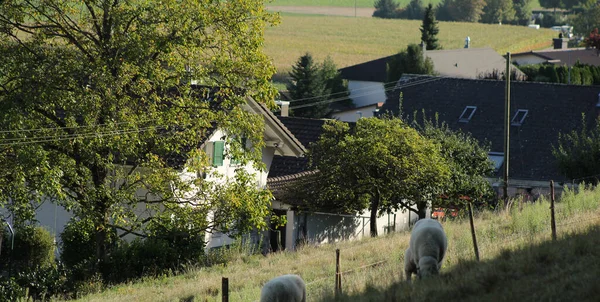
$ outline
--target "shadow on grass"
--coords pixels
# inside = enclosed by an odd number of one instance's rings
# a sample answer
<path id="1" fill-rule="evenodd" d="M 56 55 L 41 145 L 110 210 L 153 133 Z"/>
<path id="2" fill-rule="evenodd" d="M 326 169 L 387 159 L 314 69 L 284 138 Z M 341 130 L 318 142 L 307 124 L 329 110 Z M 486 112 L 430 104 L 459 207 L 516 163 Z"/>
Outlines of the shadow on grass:
<path id="1" fill-rule="evenodd" d="M 184 297 L 179 299 L 179 302 L 191 302 L 195 301 L 195 296 L 193 295 L 189 295 L 191 296 Z"/>
<path id="2" fill-rule="evenodd" d="M 320 301 L 570 301 L 600 301 L 600 288 L 598 282 L 600 275 L 600 226 L 595 226 L 585 233 L 568 235 L 555 242 L 547 242 L 511 251 L 503 250 L 497 258 L 479 262 L 471 261 L 461 262 L 437 278 L 415 282 L 410 286 L 404 282 L 398 282 L 387 288 L 368 283 L 365 291 L 359 294 L 343 295 L 336 300 L 333 296 L 325 297 Z"/>

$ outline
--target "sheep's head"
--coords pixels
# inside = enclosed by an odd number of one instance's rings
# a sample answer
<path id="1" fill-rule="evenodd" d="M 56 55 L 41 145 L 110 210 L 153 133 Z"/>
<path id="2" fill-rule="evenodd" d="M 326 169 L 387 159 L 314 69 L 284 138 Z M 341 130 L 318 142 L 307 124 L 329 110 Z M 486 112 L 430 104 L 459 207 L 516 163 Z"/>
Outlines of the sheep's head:
<path id="1" fill-rule="evenodd" d="M 424 257 L 419 260 L 419 264 L 417 270 L 417 275 L 419 279 L 422 279 L 438 275 L 439 273 L 438 262 L 435 258 L 431 257 Z"/>

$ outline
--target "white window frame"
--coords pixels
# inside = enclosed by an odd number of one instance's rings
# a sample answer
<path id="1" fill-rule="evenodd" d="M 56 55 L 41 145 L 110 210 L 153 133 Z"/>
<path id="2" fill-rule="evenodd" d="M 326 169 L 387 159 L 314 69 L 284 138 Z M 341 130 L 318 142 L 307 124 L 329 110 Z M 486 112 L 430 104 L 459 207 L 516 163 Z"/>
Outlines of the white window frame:
<path id="1" fill-rule="evenodd" d="M 523 123 L 528 114 L 528 110 L 524 109 L 518 109 L 511 121 L 511 125 L 516 126 L 521 126 Z M 523 113 L 523 115 L 517 122 L 517 118 L 518 118 L 520 113 Z"/>
<path id="2" fill-rule="evenodd" d="M 477 107 L 475 106 L 466 106 L 461 115 L 459 118 L 459 122 L 461 122 L 468 123 L 471 119 L 477 109 Z M 465 115 L 471 108 L 472 110 L 468 117 L 465 117 Z"/>

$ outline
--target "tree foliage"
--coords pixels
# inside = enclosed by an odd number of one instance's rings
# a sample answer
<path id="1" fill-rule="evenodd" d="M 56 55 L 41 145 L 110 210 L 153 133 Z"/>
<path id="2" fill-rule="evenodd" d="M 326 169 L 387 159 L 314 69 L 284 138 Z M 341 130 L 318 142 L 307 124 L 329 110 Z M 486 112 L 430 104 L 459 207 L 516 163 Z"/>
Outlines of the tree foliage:
<path id="1" fill-rule="evenodd" d="M 373 13 L 373 17 L 384 18 L 396 18 L 397 16 L 399 7 L 397 3 L 393 0 L 377 0 L 374 4 L 375 10 Z"/>
<path id="2" fill-rule="evenodd" d="M 563 8 L 564 6 L 564 0 L 539 0 L 540 5 L 545 8 L 551 8 L 555 10 L 557 9 L 555 8 Z"/>
<path id="3" fill-rule="evenodd" d="M 398 18 L 414 20 L 419 20 L 423 18 L 424 9 L 422 0 L 411 0 L 407 5 L 407 6 L 401 9 L 398 15 Z"/>
<path id="4" fill-rule="evenodd" d="M 569 133 L 559 133 L 558 145 L 553 146 L 553 154 L 557 161 L 558 168 L 561 173 L 569 179 L 597 184 L 600 179 L 600 122 L 597 118 L 594 124 L 590 123 L 590 119 L 582 114 L 581 129 L 578 131 L 574 130 Z"/>
<path id="5" fill-rule="evenodd" d="M 575 15 L 572 19 L 573 28 L 576 33 L 583 35 L 587 35 L 591 32 L 596 28 L 600 28 L 600 5 L 595 5 L 590 7 Z"/>
<path id="6" fill-rule="evenodd" d="M 395 83 L 404 73 L 413 74 L 434 74 L 434 68 L 432 60 L 429 58 L 425 58 L 421 46 L 414 44 L 410 44 L 406 50 L 399 53 L 391 58 L 387 65 L 387 83 Z"/>
<path id="7" fill-rule="evenodd" d="M 260 228 L 267 226 L 262 219 L 271 202 L 246 175 L 239 175 L 224 184 L 200 178 L 181 178 L 182 167 L 192 174 L 210 170 L 206 153 L 198 148 L 215 128 L 224 129 L 233 152 L 240 155 L 243 162 L 254 161 L 260 169 L 263 126 L 261 118 L 242 109 L 249 97 L 272 106 L 276 91 L 269 82 L 275 68 L 262 50 L 264 28 L 279 21 L 264 9 L 262 0 L 208 1 L 126 1 L 116 0 L 85 1 L 49 0 L 45 1 L 4 1 L 0 3 L 0 117 L 0 203 L 25 219 L 31 218 L 34 207 L 43 199 L 49 199 L 71 210 L 78 219 L 90 220 L 93 225 L 97 259 L 103 260 L 107 254 L 106 245 L 109 230 L 115 228 L 127 233 L 142 234 L 144 224 L 161 217 L 182 217 L 194 231 L 203 231 L 236 222 L 246 222 Z M 233 138 L 246 136 L 255 147 L 244 152 Z M 207 222 L 207 214 L 217 206 L 229 211 Z M 196 80 L 201 86 L 189 85 Z M 240 197 L 239 190 L 248 193 Z"/>
<path id="8" fill-rule="evenodd" d="M 419 132 L 425 137 L 441 145 L 441 154 L 448 162 L 450 173 L 450 178 L 443 190 L 443 200 L 434 200 L 441 204 L 464 205 L 465 200 L 461 197 L 468 197 L 470 201 L 488 202 L 492 199 L 494 194 L 490 182 L 485 178 L 492 175 L 494 169 L 493 162 L 488 158 L 489 148 L 489 144 L 482 144 L 469 133 L 453 130 L 444 122 L 440 123 L 437 117 L 433 120 L 425 117 L 423 112 L 422 120 L 418 121 L 415 113 L 412 123 Z"/>
<path id="9" fill-rule="evenodd" d="M 302 195 L 305 200 L 310 200 L 313 206 L 320 207 L 324 206 L 329 209 L 347 213 L 354 213 L 368 210 L 370 214 L 371 236 L 377 236 L 376 218 L 380 214 L 394 210 L 401 209 L 413 211 L 423 218 L 430 198 L 439 194 L 440 185 L 448 179 L 449 173 L 447 164 L 440 155 L 439 146 L 424 138 L 414 129 L 409 127 L 399 119 L 389 118 L 382 119 L 372 118 L 359 119 L 352 129 L 345 123 L 337 121 L 328 121 L 324 126 L 324 132 L 320 138 L 311 148 L 309 155 L 311 167 L 319 172 L 309 180 L 313 183 L 300 182 L 300 186 L 296 188 Z"/>
<path id="10" fill-rule="evenodd" d="M 515 10 L 513 6 L 513 0 L 487 0 L 482 14 L 481 21 L 485 23 L 498 23 L 502 22 L 507 23 L 513 21 L 515 17 Z"/>
<path id="11" fill-rule="evenodd" d="M 438 21 L 436 21 L 432 3 L 429 3 L 424 12 L 422 24 L 420 28 L 421 34 L 421 40 L 426 44 L 426 50 L 433 50 L 442 49 L 438 41 L 437 36 L 439 32 Z"/>
<path id="12" fill-rule="evenodd" d="M 446 10 L 451 18 L 450 20 L 454 21 L 465 22 L 479 22 L 485 6 L 485 0 L 446 0 L 439 4 L 446 7 Z M 439 18 L 441 20 L 445 19 Z"/>
<path id="13" fill-rule="evenodd" d="M 347 106 L 352 105 L 352 101 L 348 98 L 349 94 L 347 84 L 342 78 L 335 64 L 331 58 L 327 57 L 322 64 L 316 63 L 310 53 L 307 53 L 299 58 L 289 74 L 291 79 L 287 87 L 291 97 L 295 102 L 291 105 L 298 108 L 292 110 L 291 114 L 297 116 L 315 118 L 322 118 L 328 116 L 331 111 L 329 103 L 327 101 L 331 99 L 340 100 L 340 102 L 335 102 Z"/>
<path id="14" fill-rule="evenodd" d="M 595 48 L 597 50 L 597 54 L 600 55 L 600 34 L 598 30 L 598 28 L 594 28 L 594 29 L 585 40 L 585 43 L 587 47 Z"/>
<path id="15" fill-rule="evenodd" d="M 531 18 L 532 6 L 532 4 L 533 0 L 513 0 L 513 7 L 515 11 L 515 15 L 514 20 L 516 24 L 523 25 L 528 25 Z"/>

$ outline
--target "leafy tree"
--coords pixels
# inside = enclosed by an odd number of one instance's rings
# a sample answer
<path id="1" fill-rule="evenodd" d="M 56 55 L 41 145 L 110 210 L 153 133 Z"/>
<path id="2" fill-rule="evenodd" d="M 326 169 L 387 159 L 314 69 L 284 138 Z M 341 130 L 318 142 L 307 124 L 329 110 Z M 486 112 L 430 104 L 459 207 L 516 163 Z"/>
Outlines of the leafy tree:
<path id="1" fill-rule="evenodd" d="M 591 129 L 587 126 L 591 124 L 589 118 L 582 114 L 582 126 L 580 131 L 573 130 L 569 133 L 559 133 L 558 145 L 553 147 L 553 154 L 557 161 L 559 171 L 569 179 L 576 179 L 597 184 L 600 177 L 600 147 L 600 122 L 597 120 Z"/>
<path id="2" fill-rule="evenodd" d="M 291 82 L 286 86 L 292 99 L 296 100 L 293 105 L 296 106 L 306 106 L 291 111 L 292 115 L 297 116 L 316 118 L 326 117 L 329 113 L 329 105 L 325 103 L 329 94 L 326 81 L 323 78 L 323 73 L 320 66 L 314 62 L 311 53 L 307 53 L 299 58 L 296 64 L 292 67 L 292 71 L 289 74 L 291 78 Z"/>
<path id="3" fill-rule="evenodd" d="M 494 170 L 493 162 L 488 158 L 489 148 L 489 144 L 482 144 L 469 133 L 451 130 L 445 122 L 440 123 L 437 117 L 433 120 L 426 118 L 423 112 L 422 121 L 417 121 L 416 112 L 411 123 L 425 137 L 430 139 L 435 142 L 440 144 L 441 148 L 441 155 L 447 160 L 450 167 L 450 179 L 443 190 L 445 199 L 441 200 L 437 199 L 438 203 L 450 203 L 454 205 L 460 205 L 465 202 L 461 197 L 469 197 L 470 201 L 479 202 L 489 201 L 493 198 L 494 194 L 492 187 L 486 177 L 491 176 Z"/>
<path id="4" fill-rule="evenodd" d="M 575 15 L 572 19 L 573 26 L 575 33 L 583 35 L 588 35 L 596 28 L 600 28 L 600 6 L 596 5 L 590 7 Z"/>
<path id="5" fill-rule="evenodd" d="M 421 33 L 421 40 L 426 44 L 426 50 L 432 50 L 441 49 L 437 38 L 437 34 L 439 33 L 438 23 L 435 18 L 435 13 L 434 15 L 433 7 L 431 3 L 429 3 L 425 10 L 421 27 L 420 29 Z"/>
<path id="6" fill-rule="evenodd" d="M 321 75 L 322 79 L 325 83 L 326 93 L 328 93 L 327 100 L 335 100 L 335 103 L 337 106 L 348 107 L 348 108 L 353 106 L 353 102 L 349 97 L 350 93 L 348 89 L 348 85 L 347 80 L 344 80 L 336 65 L 331 57 L 327 56 L 321 66 Z"/>
<path id="7" fill-rule="evenodd" d="M 414 20 L 418 20 L 423 18 L 422 17 L 424 12 L 423 1 L 421 0 L 411 0 L 408 5 L 404 8 L 402 14 L 399 16 L 402 18 Z"/>
<path id="8" fill-rule="evenodd" d="M 594 29 L 585 40 L 585 43 L 587 47 L 596 48 L 597 52 L 597 53 L 600 57 L 600 35 L 598 29 L 599 28 L 594 28 Z"/>
<path id="9" fill-rule="evenodd" d="M 515 11 L 513 7 L 513 0 L 487 0 L 485 6 L 483 10 L 483 14 L 480 20 L 485 23 L 496 23 L 503 22 L 507 23 L 513 20 L 515 16 Z"/>
<path id="10" fill-rule="evenodd" d="M 262 119 L 242 109 L 249 97 L 272 106 L 276 91 L 270 83 L 274 68 L 262 49 L 264 27 L 277 22 L 277 16 L 264 11 L 262 0 L 205 1 L 201 2 L 184 0 L 142 1 L 101 0 L 97 1 L 50 0 L 46 1 L 4 1 L 0 3 L 0 120 L 0 205 L 29 219 L 38 201 L 49 199 L 71 210 L 76 217 L 92 223 L 97 263 L 102 264 L 107 255 L 107 235 L 113 228 L 127 233 L 143 235 L 143 225 L 161 217 L 178 217 L 186 221 L 190 231 L 201 232 L 238 222 L 241 230 L 267 227 L 264 219 L 270 208 L 270 195 L 257 188 L 249 176 L 241 172 L 224 184 L 200 178 L 181 178 L 181 168 L 193 174 L 211 170 L 206 153 L 198 148 L 214 128 L 224 129 L 233 152 L 245 163 L 252 161 L 261 169 Z M 256 148 L 245 151 L 233 138 L 246 136 Z M 207 215 L 216 209 L 220 210 L 207 222 Z M 191 87 L 192 79 L 203 85 Z"/>
<path id="11" fill-rule="evenodd" d="M 483 8 L 485 7 L 485 0 L 446 0 L 440 4 L 441 6 L 440 11 L 440 15 L 438 15 L 438 20 L 451 21 L 474 22 L 479 21 L 483 12 Z"/>
<path id="12" fill-rule="evenodd" d="M 347 123 L 336 121 L 328 121 L 324 126 L 324 132 L 320 138 L 311 148 L 309 155 L 311 167 L 318 171 L 309 184 L 303 182 L 296 188 L 303 200 L 310 200 L 314 207 L 324 206 L 344 213 L 356 213 L 368 209 L 370 213 L 371 236 L 377 236 L 376 218 L 380 214 L 397 209 L 411 210 L 424 219 L 429 198 L 439 194 L 440 184 L 445 183 L 449 174 L 446 163 L 439 154 L 439 147 L 430 141 L 421 137 L 417 131 L 409 127 L 399 119 L 389 119 L 365 118 L 359 120 L 351 130 Z"/>
<path id="13" fill-rule="evenodd" d="M 377 0 L 374 5 L 375 9 L 373 13 L 373 17 L 384 18 L 396 18 L 399 7 L 397 3 L 393 0 Z"/>
<path id="14" fill-rule="evenodd" d="M 523 25 L 527 25 L 529 22 L 531 18 L 532 6 L 531 6 L 533 1 L 531 0 L 513 0 L 513 7 L 515 11 L 515 13 L 514 20 L 515 20 L 517 24 Z"/>
<path id="15" fill-rule="evenodd" d="M 406 50 L 399 53 L 388 61 L 387 66 L 387 83 L 395 83 L 404 73 L 413 74 L 434 74 L 434 68 L 432 60 L 429 58 L 424 58 L 423 52 L 421 46 L 414 44 L 408 45 Z"/>
<path id="16" fill-rule="evenodd" d="M 556 14 L 556 8 L 563 8 L 564 6 L 564 0 L 539 0 L 540 5 L 545 8 L 553 8 L 554 10 L 554 14 Z"/>

